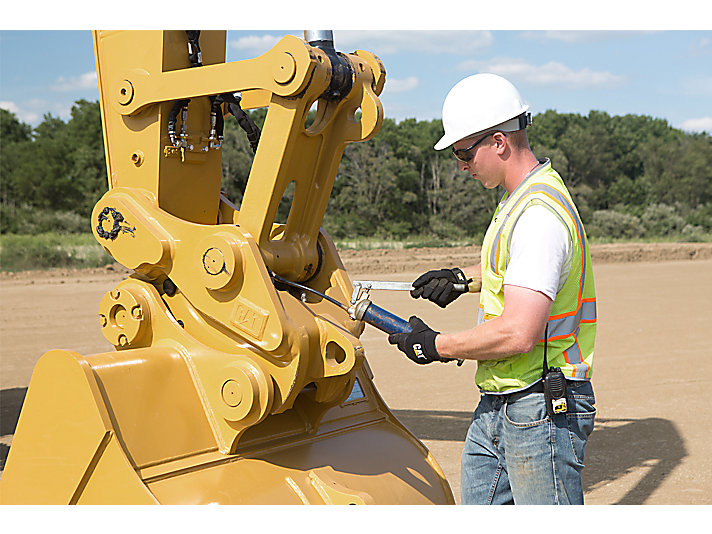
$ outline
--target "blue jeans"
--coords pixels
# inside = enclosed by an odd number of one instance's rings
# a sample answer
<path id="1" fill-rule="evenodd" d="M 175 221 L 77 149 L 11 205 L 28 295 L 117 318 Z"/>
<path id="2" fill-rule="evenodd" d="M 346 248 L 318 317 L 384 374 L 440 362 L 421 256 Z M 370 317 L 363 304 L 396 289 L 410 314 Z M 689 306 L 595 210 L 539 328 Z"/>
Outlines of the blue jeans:
<path id="1" fill-rule="evenodd" d="M 461 504 L 583 504 L 582 472 L 585 446 L 594 424 L 595 411 L 595 398 L 590 381 L 567 381 L 567 413 L 554 415 L 553 421 L 547 416 L 544 393 L 527 391 L 506 395 L 483 394 L 473 416 L 464 445 L 461 466 Z"/>

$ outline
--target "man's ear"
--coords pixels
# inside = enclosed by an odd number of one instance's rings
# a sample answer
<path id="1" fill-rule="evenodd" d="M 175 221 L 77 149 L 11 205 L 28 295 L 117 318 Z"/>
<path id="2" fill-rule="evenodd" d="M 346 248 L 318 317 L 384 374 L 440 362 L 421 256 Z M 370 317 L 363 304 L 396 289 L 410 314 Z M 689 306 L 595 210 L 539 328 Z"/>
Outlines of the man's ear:
<path id="1" fill-rule="evenodd" d="M 504 133 L 500 132 L 495 132 L 493 135 L 493 140 L 492 142 L 495 148 L 496 148 L 497 154 L 503 154 L 509 145 L 509 141 Z"/>

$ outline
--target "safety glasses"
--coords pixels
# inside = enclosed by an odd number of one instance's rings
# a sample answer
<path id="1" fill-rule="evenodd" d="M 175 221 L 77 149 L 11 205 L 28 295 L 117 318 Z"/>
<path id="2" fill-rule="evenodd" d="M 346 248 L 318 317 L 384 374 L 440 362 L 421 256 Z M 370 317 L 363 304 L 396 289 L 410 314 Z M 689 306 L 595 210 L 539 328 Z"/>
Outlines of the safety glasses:
<path id="1" fill-rule="evenodd" d="M 474 148 L 491 134 L 484 136 L 468 147 L 463 149 L 455 149 L 453 145 L 452 152 L 455 157 L 460 161 L 466 163 L 472 160 L 474 156 Z"/>

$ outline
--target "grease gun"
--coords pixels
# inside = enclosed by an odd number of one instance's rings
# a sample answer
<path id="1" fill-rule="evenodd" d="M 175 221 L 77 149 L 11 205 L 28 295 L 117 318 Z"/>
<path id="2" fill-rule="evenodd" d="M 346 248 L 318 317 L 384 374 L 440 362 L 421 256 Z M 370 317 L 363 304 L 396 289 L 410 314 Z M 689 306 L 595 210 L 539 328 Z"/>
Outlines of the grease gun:
<path id="1" fill-rule="evenodd" d="M 370 290 L 392 290 L 409 291 L 413 289 L 412 283 L 406 282 L 372 281 L 353 281 L 354 288 L 349 307 L 337 300 L 307 286 L 287 280 L 271 272 L 272 278 L 276 281 L 300 290 L 302 294 L 302 300 L 306 299 L 305 291 L 315 294 L 335 304 L 346 311 L 351 319 L 362 321 L 388 334 L 409 333 L 412 329 L 408 321 L 376 305 L 368 298 Z M 466 284 L 455 284 L 455 289 L 466 293 L 467 289 Z M 460 366 L 464 363 L 464 359 L 458 359 L 456 365 Z"/>

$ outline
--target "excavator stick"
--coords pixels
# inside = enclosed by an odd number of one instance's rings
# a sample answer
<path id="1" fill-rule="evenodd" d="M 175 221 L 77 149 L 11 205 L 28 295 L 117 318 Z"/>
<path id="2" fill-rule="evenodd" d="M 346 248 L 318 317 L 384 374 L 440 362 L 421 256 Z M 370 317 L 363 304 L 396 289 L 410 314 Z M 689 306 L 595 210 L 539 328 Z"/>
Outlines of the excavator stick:
<path id="1" fill-rule="evenodd" d="M 369 140 L 378 130 L 384 117 L 379 97 L 385 82 L 385 70 L 376 55 L 360 50 L 350 54 L 335 52 L 331 32 L 306 33 L 305 40 L 287 35 L 261 57 L 226 64 L 224 31 L 94 31 L 94 40 L 108 175 L 108 192 L 96 203 L 91 220 L 95 238 L 111 256 L 134 273 L 105 295 L 99 305 L 99 327 L 115 351 L 87 356 L 63 349 L 45 353 L 35 367 L 0 484 L 2 504 L 203 504 L 454 504 L 454 499 L 442 471 L 426 448 L 395 418 L 375 389 L 360 337 L 365 325 L 337 303 L 348 303 L 354 288 L 330 237 L 320 228 L 343 150 L 348 143 Z M 223 123 L 235 115 L 256 152 L 239 209 L 220 190 Z M 275 222 L 279 202 L 292 182 L 295 193 L 286 223 Z M 268 108 L 261 132 L 245 110 Z M 305 128 L 306 115 L 316 103 L 316 119 Z M 278 279 L 314 289 L 300 293 Z"/>

